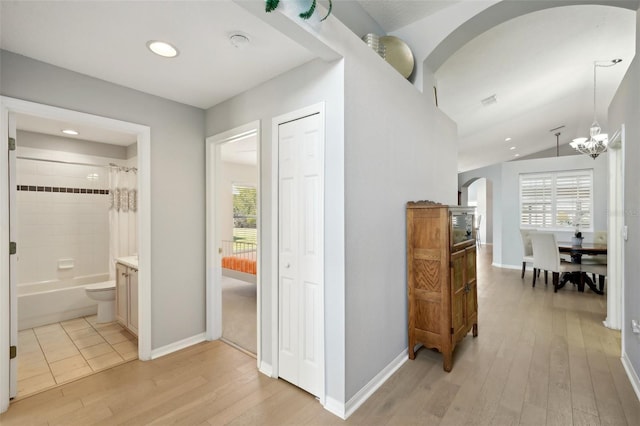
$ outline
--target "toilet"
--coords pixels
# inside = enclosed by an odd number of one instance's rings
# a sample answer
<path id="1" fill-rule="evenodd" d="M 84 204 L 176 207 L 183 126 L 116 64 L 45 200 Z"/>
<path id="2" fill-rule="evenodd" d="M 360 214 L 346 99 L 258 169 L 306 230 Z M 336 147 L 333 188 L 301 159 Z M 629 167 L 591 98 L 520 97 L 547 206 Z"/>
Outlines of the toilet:
<path id="1" fill-rule="evenodd" d="M 96 323 L 107 323 L 115 321 L 115 280 L 112 280 L 85 286 L 86 293 L 89 298 L 98 302 L 97 318 Z"/>

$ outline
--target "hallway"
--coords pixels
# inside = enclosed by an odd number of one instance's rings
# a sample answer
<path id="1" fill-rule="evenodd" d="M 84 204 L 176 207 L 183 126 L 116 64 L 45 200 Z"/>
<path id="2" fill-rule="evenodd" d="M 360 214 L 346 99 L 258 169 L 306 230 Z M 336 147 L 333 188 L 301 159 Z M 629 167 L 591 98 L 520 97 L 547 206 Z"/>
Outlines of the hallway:
<path id="1" fill-rule="evenodd" d="M 345 422 L 329 413 L 310 395 L 281 380 L 270 379 L 257 371 L 254 359 L 218 341 L 203 343 L 150 362 L 133 361 L 16 402 L 0 418 L 3 426 L 41 423 L 73 425 L 104 424 L 222 424 L 280 424 L 435 425 L 492 425 L 503 424 L 558 425 L 599 424 L 640 425 L 640 405 L 620 362 L 620 333 L 602 327 L 607 299 L 590 292 L 578 293 L 573 287 L 566 287 L 554 295 L 552 285 L 531 287 L 531 272 L 521 281 L 520 271 L 492 268 L 490 245 L 479 249 L 479 337 L 467 336 L 456 349 L 452 373 L 443 372 L 441 354 L 421 348 L 414 361 L 408 361 L 363 405 Z"/>

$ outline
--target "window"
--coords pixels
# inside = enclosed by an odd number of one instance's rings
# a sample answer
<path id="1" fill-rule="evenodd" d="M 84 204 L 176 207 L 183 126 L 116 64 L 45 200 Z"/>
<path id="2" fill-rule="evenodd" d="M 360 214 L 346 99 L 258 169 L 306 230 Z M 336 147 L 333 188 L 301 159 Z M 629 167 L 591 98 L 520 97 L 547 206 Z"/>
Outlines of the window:
<path id="1" fill-rule="evenodd" d="M 246 185 L 232 184 L 233 198 L 233 234 L 235 242 L 256 243 L 257 241 L 256 227 L 257 209 L 257 197 L 256 188 L 251 186 Z"/>
<path id="2" fill-rule="evenodd" d="M 521 227 L 542 228 L 551 228 L 561 230 L 573 230 L 577 229 L 591 231 L 593 227 L 592 217 L 593 205 L 593 170 L 576 170 L 567 172 L 533 173 L 520 175 L 520 202 L 521 216 L 520 223 Z"/>

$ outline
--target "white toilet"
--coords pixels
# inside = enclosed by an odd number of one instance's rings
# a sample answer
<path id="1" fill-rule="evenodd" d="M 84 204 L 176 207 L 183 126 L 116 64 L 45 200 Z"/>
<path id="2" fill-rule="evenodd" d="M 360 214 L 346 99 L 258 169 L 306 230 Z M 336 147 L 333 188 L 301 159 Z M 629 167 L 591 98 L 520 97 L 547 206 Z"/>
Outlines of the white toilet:
<path id="1" fill-rule="evenodd" d="M 107 323 L 115 321 L 115 280 L 112 280 L 85 286 L 86 293 L 89 298 L 98 302 L 97 319 L 96 323 Z"/>

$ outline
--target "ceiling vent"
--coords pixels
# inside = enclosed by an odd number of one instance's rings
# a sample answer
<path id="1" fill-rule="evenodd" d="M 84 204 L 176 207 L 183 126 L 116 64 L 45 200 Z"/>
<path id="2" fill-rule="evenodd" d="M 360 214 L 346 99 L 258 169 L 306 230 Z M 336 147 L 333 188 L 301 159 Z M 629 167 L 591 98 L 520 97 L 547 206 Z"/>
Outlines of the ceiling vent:
<path id="1" fill-rule="evenodd" d="M 483 106 L 488 106 L 497 103 L 497 98 L 496 94 L 494 94 L 490 96 L 481 100 L 481 102 Z"/>

